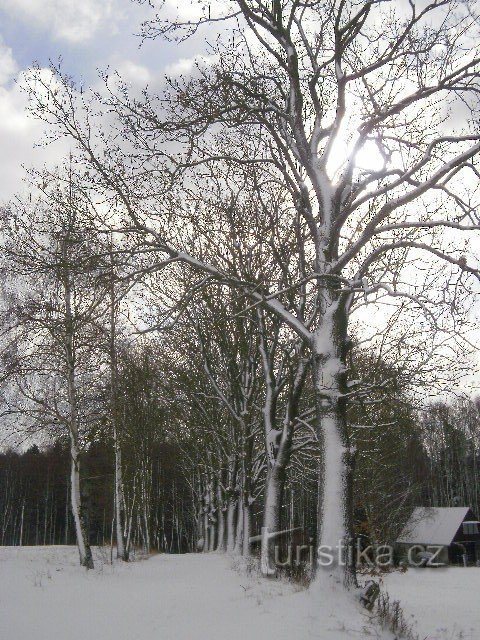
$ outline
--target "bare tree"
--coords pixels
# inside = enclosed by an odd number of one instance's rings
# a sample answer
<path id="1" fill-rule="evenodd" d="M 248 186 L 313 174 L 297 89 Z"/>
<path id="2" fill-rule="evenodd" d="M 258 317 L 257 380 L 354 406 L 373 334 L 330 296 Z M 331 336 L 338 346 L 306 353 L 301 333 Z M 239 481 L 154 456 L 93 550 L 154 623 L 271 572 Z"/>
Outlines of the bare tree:
<path id="1" fill-rule="evenodd" d="M 32 112 L 75 140 L 85 160 L 95 172 L 97 188 L 108 192 L 121 210 L 127 227 L 143 239 L 144 247 L 158 252 L 157 266 L 183 261 L 208 279 L 218 279 L 238 288 L 255 304 L 278 315 L 311 351 L 317 416 L 317 435 L 321 445 L 318 546 L 330 550 L 351 545 L 353 454 L 345 416 L 349 394 L 346 376 L 346 360 L 350 344 L 347 328 L 351 311 L 359 298 L 375 301 L 382 296 L 409 301 L 431 320 L 441 324 L 447 311 L 457 312 L 460 293 L 476 286 L 479 261 L 460 238 L 473 236 L 479 229 L 476 207 L 480 137 L 478 129 L 478 23 L 474 3 L 436 0 L 426 5 L 413 2 L 393 7 L 378 1 L 269 2 L 238 0 L 212 7 L 201 3 L 198 21 L 163 21 L 161 15 L 144 26 L 144 36 L 182 39 L 209 25 L 222 23 L 225 30 L 212 47 L 215 64 L 199 64 L 193 78 L 171 80 L 165 95 L 130 99 L 127 89 L 111 90 L 107 104 L 118 115 L 125 146 L 92 138 L 93 108 L 67 78 L 57 73 L 50 80 L 39 72 L 32 77 L 30 92 Z M 294 301 L 273 283 L 239 278 L 230 255 L 219 253 L 214 260 L 205 260 L 204 243 L 224 232 L 222 210 L 209 206 L 209 193 L 216 191 L 215 174 L 225 183 L 239 182 L 235 172 L 250 166 L 260 167 L 264 178 L 254 183 L 260 200 L 268 184 L 277 183 L 287 190 L 292 219 L 302 220 L 297 241 L 299 261 Z M 343 569 L 337 555 L 327 574 L 351 586 L 355 581 L 354 565 L 347 561 Z M 415 279 L 425 264 L 437 265 L 430 289 L 419 291 Z M 196 189 L 204 208 L 193 210 L 190 194 Z M 297 298 L 307 295 L 310 303 L 302 310 Z M 185 215 L 191 226 L 181 225 Z"/>
<path id="2" fill-rule="evenodd" d="M 93 569 L 93 560 L 88 538 L 87 515 L 82 496 L 80 465 L 83 439 L 90 423 L 98 419 L 101 409 L 95 399 L 97 382 L 93 371 L 98 371 L 100 334 L 97 327 L 98 318 L 103 312 L 104 288 L 98 284 L 99 269 L 94 236 L 88 226 L 85 203 L 70 180 L 58 180 L 41 186 L 42 191 L 35 201 L 17 204 L 4 211 L 2 248 L 4 252 L 3 268 L 8 275 L 6 280 L 8 305 L 3 318 L 5 377 L 16 392 L 7 411 L 27 419 L 26 426 L 35 430 L 57 426 L 64 427 L 69 436 L 71 461 L 70 498 L 81 565 Z M 15 286 L 20 293 L 12 293 Z"/>

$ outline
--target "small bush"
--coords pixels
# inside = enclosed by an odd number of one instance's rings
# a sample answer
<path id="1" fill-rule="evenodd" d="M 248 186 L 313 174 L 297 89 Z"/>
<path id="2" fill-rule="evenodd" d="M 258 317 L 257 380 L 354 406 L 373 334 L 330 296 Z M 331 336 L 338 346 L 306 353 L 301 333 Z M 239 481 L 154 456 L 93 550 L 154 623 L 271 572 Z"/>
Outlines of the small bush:
<path id="1" fill-rule="evenodd" d="M 398 600 L 391 600 L 389 594 L 385 592 L 379 594 L 376 612 L 376 617 L 383 628 L 391 631 L 397 640 L 419 640 L 419 636 L 414 630 L 413 625 L 406 621 L 405 615 Z"/>

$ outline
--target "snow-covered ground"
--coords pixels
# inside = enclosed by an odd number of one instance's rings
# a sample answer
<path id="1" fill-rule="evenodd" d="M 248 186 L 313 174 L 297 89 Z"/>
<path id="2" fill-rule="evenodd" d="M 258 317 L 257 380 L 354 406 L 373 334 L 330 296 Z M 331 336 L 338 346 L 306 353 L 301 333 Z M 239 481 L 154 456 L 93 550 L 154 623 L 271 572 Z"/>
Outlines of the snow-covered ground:
<path id="1" fill-rule="evenodd" d="M 227 556 L 212 554 L 160 555 L 127 564 L 108 562 L 108 553 L 95 549 L 96 569 L 89 572 L 79 567 L 76 548 L 70 547 L 0 547 L 0 639 L 5 640 L 249 640 L 305 640 L 315 638 L 323 640 L 344 640 L 393 637 L 372 626 L 367 614 L 354 603 L 345 601 L 342 593 L 314 593 L 283 582 L 263 580 L 254 573 L 247 573 L 241 563 Z M 449 569 L 445 570 L 410 570 L 404 574 L 397 572 L 387 576 L 384 582 L 394 598 L 400 599 L 408 616 L 415 616 L 421 640 L 478 640 L 480 624 L 479 616 L 480 569 Z"/>
<path id="2" fill-rule="evenodd" d="M 387 575 L 384 579 L 385 588 L 393 599 L 399 600 L 408 620 L 414 621 L 420 640 L 480 640 L 480 568 L 474 567 L 465 568 L 453 567 L 440 569 L 410 568 L 406 573 L 396 572 Z"/>
<path id="3" fill-rule="evenodd" d="M 5 640 L 221 640 L 304 640 L 314 638 L 325 640 L 349 640 L 370 637 L 368 617 L 354 606 L 347 607 L 347 614 L 332 605 L 336 594 L 330 594 L 321 602 L 314 595 L 288 584 L 265 580 L 232 567 L 232 558 L 215 554 L 160 555 L 126 565 L 119 563 L 110 566 L 99 550 L 95 550 L 96 570 L 88 572 L 77 565 L 77 553 L 74 547 L 0 547 L 0 639 Z"/>

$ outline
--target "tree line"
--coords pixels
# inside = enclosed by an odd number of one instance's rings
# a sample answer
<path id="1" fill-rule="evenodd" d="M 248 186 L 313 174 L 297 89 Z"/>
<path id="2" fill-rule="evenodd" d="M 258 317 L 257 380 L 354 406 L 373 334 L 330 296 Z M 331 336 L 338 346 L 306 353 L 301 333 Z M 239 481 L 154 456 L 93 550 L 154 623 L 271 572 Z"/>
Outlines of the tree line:
<path id="1" fill-rule="evenodd" d="M 190 434 L 183 432 L 185 416 L 193 416 L 185 406 L 165 407 L 165 396 L 172 392 L 172 386 L 151 384 L 165 373 L 150 343 L 130 347 L 120 360 L 123 405 L 119 442 L 115 441 L 107 414 L 85 431 L 81 457 L 82 501 L 85 507 L 87 538 L 93 544 L 117 550 L 115 458 L 120 447 L 122 464 L 122 493 L 127 514 L 122 526 L 126 527 L 127 559 L 131 551 L 185 552 L 227 550 L 259 555 L 258 537 L 263 523 L 262 511 L 268 494 L 268 464 L 263 441 L 257 440 L 255 455 L 262 459 L 255 502 L 250 500 L 250 536 L 258 539 L 243 547 L 241 488 L 235 477 L 242 454 L 233 449 L 216 465 L 210 450 L 201 451 L 202 460 L 193 458 Z M 437 506 L 470 505 L 475 512 L 479 512 L 480 424 L 480 405 L 478 401 L 434 402 L 419 410 L 394 379 L 391 390 L 383 393 L 369 425 L 357 424 L 362 413 L 358 407 L 349 416 L 357 451 L 354 497 L 355 533 L 371 541 L 393 542 L 414 505 Z M 0 545 L 75 544 L 76 538 L 70 503 L 70 455 L 68 439 L 55 427 L 48 432 L 53 444 L 33 445 L 23 451 L 8 450 L 0 455 Z M 304 437 L 298 433 L 298 447 L 302 452 L 302 465 L 294 457 L 285 472 L 278 526 L 288 533 L 275 541 L 278 548 L 276 562 L 282 561 L 292 538 L 315 547 L 315 513 L 317 496 L 314 441 L 306 448 Z M 230 418 L 221 405 L 212 430 L 210 418 L 204 426 L 195 419 L 189 422 L 196 440 L 206 437 L 204 429 L 211 430 L 216 439 Z M 208 388 L 208 378 L 201 387 L 176 372 L 175 394 L 196 395 L 199 401 Z M 309 560 L 309 554 L 301 554 L 302 562 Z M 301 539 L 293 534 L 302 531 Z"/>

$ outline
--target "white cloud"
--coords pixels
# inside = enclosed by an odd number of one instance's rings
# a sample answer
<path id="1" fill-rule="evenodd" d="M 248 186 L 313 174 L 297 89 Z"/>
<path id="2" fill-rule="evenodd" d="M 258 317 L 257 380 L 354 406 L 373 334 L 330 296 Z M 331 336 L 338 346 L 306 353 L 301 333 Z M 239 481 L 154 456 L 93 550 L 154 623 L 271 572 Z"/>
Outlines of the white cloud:
<path id="1" fill-rule="evenodd" d="M 196 64 L 202 64 L 206 66 L 213 64 L 217 60 L 217 56 L 202 55 L 198 55 L 190 58 L 181 58 L 173 63 L 170 64 L 165 67 L 164 71 L 166 75 L 171 76 L 187 75 L 192 73 Z"/>
<path id="2" fill-rule="evenodd" d="M 170 76 L 174 76 L 186 74 L 190 73 L 193 68 L 195 62 L 195 58 L 182 58 L 170 64 L 165 67 L 165 73 Z"/>
<path id="3" fill-rule="evenodd" d="M 125 82 L 143 87 L 150 83 L 152 78 L 150 71 L 144 66 L 140 65 L 128 60 L 124 60 L 117 65 L 116 69 L 121 77 Z"/>
<path id="4" fill-rule="evenodd" d="M 14 59 L 13 54 L 11 48 L 7 47 L 2 41 L 0 36 L 0 86 L 4 85 L 14 77 L 17 71 L 17 65 Z"/>
<path id="5" fill-rule="evenodd" d="M 184 0 L 166 0 L 166 3 L 161 0 L 153 0 L 152 3 L 157 12 L 161 10 L 168 13 L 170 17 L 174 16 L 185 21 L 195 21 L 208 14 L 212 17 L 218 17 L 227 14 L 232 13 L 232 3 L 224 0 L 219 0 L 209 4 L 203 2 L 199 2 Z"/>
<path id="6" fill-rule="evenodd" d="M 76 43 L 83 42 L 90 39 L 102 23 L 109 20 L 115 23 L 118 16 L 118 10 L 113 11 L 113 0 L 0 0 L 0 8 L 14 18 L 23 20 L 31 24 L 37 24 L 51 32 L 53 38 Z"/>
<path id="7" fill-rule="evenodd" d="M 22 190 L 22 180 L 24 176 L 24 170 L 22 164 L 28 167 L 53 166 L 59 162 L 68 150 L 68 144 L 64 141 L 44 147 L 35 146 L 42 141 L 45 124 L 36 120 L 27 113 L 27 96 L 20 88 L 27 72 L 21 72 L 17 78 L 17 82 L 9 86 L 0 86 L 0 203 L 7 201 L 15 194 Z M 46 68 L 43 73 L 50 74 Z"/>

